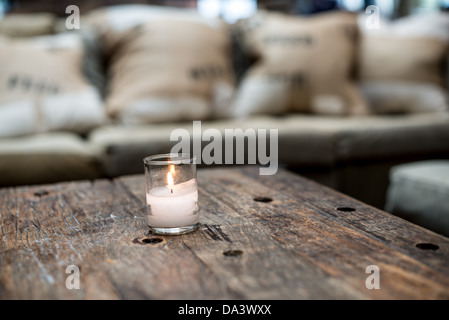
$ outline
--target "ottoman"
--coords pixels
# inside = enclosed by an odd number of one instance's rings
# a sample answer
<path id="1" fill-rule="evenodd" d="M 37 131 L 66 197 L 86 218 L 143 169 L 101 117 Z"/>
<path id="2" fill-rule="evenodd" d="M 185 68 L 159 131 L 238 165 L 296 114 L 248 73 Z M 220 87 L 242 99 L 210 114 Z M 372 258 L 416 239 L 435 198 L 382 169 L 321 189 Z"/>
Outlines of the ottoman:
<path id="1" fill-rule="evenodd" d="M 386 211 L 449 237 L 449 160 L 432 160 L 409 163 L 395 166 L 390 170 L 390 184 L 387 191 Z"/>

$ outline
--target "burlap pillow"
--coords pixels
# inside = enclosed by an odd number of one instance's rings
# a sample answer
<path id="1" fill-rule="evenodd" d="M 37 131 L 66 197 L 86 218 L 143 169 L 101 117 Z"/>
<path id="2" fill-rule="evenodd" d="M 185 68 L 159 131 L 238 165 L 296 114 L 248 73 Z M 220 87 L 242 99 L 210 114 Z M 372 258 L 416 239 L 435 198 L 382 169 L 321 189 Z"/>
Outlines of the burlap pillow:
<path id="1" fill-rule="evenodd" d="M 259 60 L 247 72 L 242 80 L 234 108 L 234 114 L 239 117 L 255 113 L 266 113 L 277 114 L 287 112 L 309 112 L 321 114 L 367 114 L 367 107 L 352 78 L 352 73 L 355 61 L 357 34 L 357 17 L 348 13 L 330 13 L 307 17 L 290 16 L 261 11 L 254 16 L 241 22 L 237 26 L 249 51 L 258 56 Z"/>
<path id="2" fill-rule="evenodd" d="M 361 49 L 360 76 L 363 81 L 384 80 L 396 80 L 414 82 L 432 83 L 438 85 L 444 85 L 445 81 L 443 75 L 443 63 L 446 57 L 448 45 L 444 41 L 434 38 L 426 38 L 404 37 L 392 35 L 367 35 L 361 38 Z"/>
<path id="3" fill-rule="evenodd" d="M 89 23 L 97 27 L 101 41 L 109 53 L 108 74 L 109 81 L 106 101 L 107 111 L 112 118 L 127 124 L 206 119 L 221 115 L 231 104 L 234 92 L 234 75 L 231 63 L 230 40 L 228 27 L 222 21 L 205 19 L 195 12 L 141 5 L 124 5 L 94 12 L 88 19 Z"/>
<path id="4" fill-rule="evenodd" d="M 380 29 L 366 29 L 364 25 L 360 23 L 361 31 L 359 71 L 361 89 L 374 113 L 398 113 L 443 112 L 447 110 L 447 78 L 445 64 L 449 51 L 449 14 L 441 13 L 429 15 L 425 14 L 400 19 L 392 22 L 382 21 Z"/>
<path id="5" fill-rule="evenodd" d="M 208 23 L 214 26 L 220 21 L 213 19 L 206 19 L 198 14 L 196 10 L 176 7 L 147 5 L 143 4 L 123 4 L 121 5 L 115 5 L 104 7 L 91 11 L 83 16 L 83 27 L 88 26 L 95 30 L 102 45 L 107 53 L 112 53 L 117 45 L 121 45 L 120 40 L 122 34 L 148 21 L 173 20 L 192 21 L 200 23 Z"/>
<path id="6" fill-rule="evenodd" d="M 0 137 L 21 135 L 58 130 L 72 131 L 80 133 L 84 133 L 95 126 L 104 123 L 105 115 L 99 94 L 85 79 L 81 71 L 82 57 L 82 50 L 81 43 L 74 33 L 66 36 L 60 35 L 50 39 L 11 40 L 6 38 L 0 39 Z"/>

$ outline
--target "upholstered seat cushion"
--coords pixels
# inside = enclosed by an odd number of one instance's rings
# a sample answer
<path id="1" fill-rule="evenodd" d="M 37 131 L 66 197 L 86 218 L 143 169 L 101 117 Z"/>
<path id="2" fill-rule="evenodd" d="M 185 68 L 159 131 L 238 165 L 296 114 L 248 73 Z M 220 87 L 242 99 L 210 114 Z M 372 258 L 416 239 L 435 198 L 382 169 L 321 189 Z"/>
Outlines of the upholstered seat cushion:
<path id="1" fill-rule="evenodd" d="M 60 181 L 86 179 L 93 179 L 101 176 L 100 160 L 100 149 L 91 145 L 75 134 L 69 133 L 57 133 L 55 132 L 23 137 L 19 137 L 4 139 L 0 139 L 0 186 L 4 186 L 24 184 L 48 183 Z"/>
<path id="2" fill-rule="evenodd" d="M 233 120 L 201 121 L 201 128 L 202 134 L 208 129 L 215 129 L 219 131 L 222 137 L 222 143 L 223 149 L 225 144 L 225 129 L 240 129 L 244 131 L 248 129 L 255 132 L 259 129 L 265 129 L 268 145 L 270 141 L 270 129 L 278 129 L 278 153 L 280 163 L 291 165 L 298 165 L 331 166 L 334 161 L 333 142 L 333 131 L 328 131 L 324 128 L 315 128 L 313 117 L 280 117 L 260 116 L 241 121 Z M 162 153 L 168 153 L 178 141 L 170 141 L 170 135 L 176 128 L 185 128 L 189 133 L 190 137 L 193 137 L 193 122 L 184 122 L 182 123 L 160 124 L 150 124 L 142 126 L 133 126 L 129 127 L 121 125 L 101 127 L 93 131 L 89 137 L 92 143 L 104 148 L 106 154 L 104 166 L 107 174 L 112 176 L 143 172 L 143 164 L 142 160 L 145 156 Z M 202 142 L 202 148 L 211 142 L 207 140 Z M 245 165 L 247 158 L 245 154 Z"/>
<path id="3" fill-rule="evenodd" d="M 409 163 L 393 167 L 390 172 L 390 184 L 387 195 L 387 199 L 386 210 L 428 228 L 449 236 L 449 160 L 432 160 Z"/>
<path id="4" fill-rule="evenodd" d="M 333 167 L 340 161 L 372 159 L 389 159 L 393 156 L 405 157 L 423 153 L 449 153 L 449 115 L 421 114 L 394 116 L 341 117 L 294 114 L 282 116 L 254 116 L 244 120 L 201 121 L 201 128 L 203 132 L 209 128 L 217 129 L 223 134 L 225 129 L 278 129 L 278 141 L 279 163 L 294 166 L 320 166 Z M 185 128 L 191 133 L 193 129 L 193 122 L 182 122 L 184 123 L 152 124 L 137 126 L 111 125 L 97 128 L 89 135 L 89 139 L 105 151 L 104 166 L 107 174 L 113 176 L 131 173 L 138 173 L 143 170 L 142 161 L 143 157 L 153 154 L 170 152 L 176 141 L 170 141 L 170 135 L 176 128 Z M 203 141 L 202 148 L 210 142 Z"/>
<path id="5" fill-rule="evenodd" d="M 449 113 L 432 113 L 428 114 L 411 114 L 392 116 L 372 116 L 364 118 L 346 119 L 340 123 L 340 134 L 336 150 L 338 159 L 346 161 L 349 160 L 361 160 L 368 159 L 372 160 L 399 157 L 415 156 L 421 154 L 425 154 L 429 155 L 449 152 Z"/>

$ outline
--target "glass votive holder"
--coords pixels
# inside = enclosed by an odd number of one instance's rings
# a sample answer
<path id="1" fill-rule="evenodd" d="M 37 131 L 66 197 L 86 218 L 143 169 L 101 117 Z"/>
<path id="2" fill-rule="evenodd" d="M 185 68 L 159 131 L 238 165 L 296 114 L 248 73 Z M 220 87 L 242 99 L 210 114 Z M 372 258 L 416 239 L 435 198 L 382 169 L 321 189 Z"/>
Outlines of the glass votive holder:
<path id="1" fill-rule="evenodd" d="M 173 235 L 177 235 L 187 233 L 196 230 L 199 224 L 197 179 L 195 158 L 188 154 L 160 154 L 147 157 L 143 159 L 145 171 L 146 187 L 146 202 L 148 210 L 148 224 L 151 232 L 158 234 Z"/>

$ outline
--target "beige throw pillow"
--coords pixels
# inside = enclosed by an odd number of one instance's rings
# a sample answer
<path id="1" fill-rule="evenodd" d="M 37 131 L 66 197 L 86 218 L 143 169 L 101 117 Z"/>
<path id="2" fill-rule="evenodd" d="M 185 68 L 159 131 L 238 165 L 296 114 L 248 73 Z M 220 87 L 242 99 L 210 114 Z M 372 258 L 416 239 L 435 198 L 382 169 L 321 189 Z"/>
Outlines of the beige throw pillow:
<path id="1" fill-rule="evenodd" d="M 5 38 L 0 39 L 0 137 L 13 136 L 59 130 L 83 133 L 104 122 L 105 118 L 102 102 L 98 93 L 85 79 L 81 71 L 82 57 L 82 51 L 81 42 L 75 39 L 76 35 L 60 35 L 53 38 L 21 40 L 13 40 Z"/>
<path id="2" fill-rule="evenodd" d="M 131 124 L 173 121 L 186 121 L 207 119 L 223 115 L 230 107 L 234 93 L 234 75 L 232 66 L 229 30 L 227 25 L 217 19 L 206 19 L 193 11 L 142 5 L 122 5 L 99 10 L 91 14 L 86 20 L 98 30 L 100 39 L 108 53 L 108 86 L 106 102 L 108 115 L 120 122 Z"/>
<path id="3" fill-rule="evenodd" d="M 367 29 L 360 18 L 361 37 L 359 57 L 359 65 L 360 87 L 368 102 L 373 113 L 407 113 L 446 112 L 448 108 L 448 77 L 445 65 L 446 61 L 449 57 L 449 14 L 445 13 L 415 15 L 393 21 L 381 21 L 380 29 Z"/>
<path id="4" fill-rule="evenodd" d="M 365 102 L 357 89 L 352 75 L 355 59 L 357 39 L 357 19 L 353 14 L 338 12 L 306 17 L 291 16 L 261 11 L 258 14 L 237 24 L 238 32 L 242 37 L 248 51 L 258 56 L 258 60 L 243 77 L 233 111 L 235 116 L 245 116 L 256 113 L 280 114 L 287 112 L 306 112 L 310 113 L 343 115 L 368 113 Z"/>
<path id="5" fill-rule="evenodd" d="M 386 80 L 396 80 L 414 82 L 430 83 L 442 86 L 445 82 L 443 75 L 443 63 L 447 53 L 448 46 L 445 41 L 435 38 L 430 38 L 406 37 L 390 35 L 371 35 L 362 36 L 361 45 L 360 76 L 363 81 Z"/>

